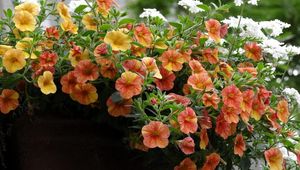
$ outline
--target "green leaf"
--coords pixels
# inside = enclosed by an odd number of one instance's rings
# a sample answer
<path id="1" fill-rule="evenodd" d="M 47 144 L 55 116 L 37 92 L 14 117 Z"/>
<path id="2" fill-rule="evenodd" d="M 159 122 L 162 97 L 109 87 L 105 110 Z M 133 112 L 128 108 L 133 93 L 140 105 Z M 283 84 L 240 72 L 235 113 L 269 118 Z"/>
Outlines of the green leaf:
<path id="1" fill-rule="evenodd" d="M 198 7 L 202 9 L 206 12 L 209 12 L 211 9 L 211 7 L 207 5 L 203 4 L 199 4 L 201 5 L 197 5 Z"/>
<path id="2" fill-rule="evenodd" d="M 183 25 L 181 23 L 175 22 L 169 22 L 169 24 L 176 28 L 177 28 L 178 32 L 181 32 L 182 30 Z"/>
<path id="3" fill-rule="evenodd" d="M 119 22 L 119 26 L 127 24 L 130 24 L 131 22 L 131 24 L 136 22 L 136 20 L 131 18 L 123 18 L 125 19 L 121 19 Z"/>
<path id="4" fill-rule="evenodd" d="M 142 48 L 145 47 L 143 45 L 137 42 L 132 42 L 132 44 Z"/>
<path id="5" fill-rule="evenodd" d="M 89 7 L 86 5 L 79 5 L 74 11 L 75 13 L 79 13 L 78 14 L 83 12 L 85 8 Z"/>
<path id="6" fill-rule="evenodd" d="M 11 18 L 13 14 L 12 10 L 10 9 L 6 9 L 8 10 L 4 11 L 5 15 L 7 18 Z"/>
<path id="7" fill-rule="evenodd" d="M 112 26 L 109 24 L 104 24 L 100 26 L 100 30 L 105 31 L 109 30 Z"/>
<path id="8" fill-rule="evenodd" d="M 216 10 L 227 12 L 229 12 L 229 9 L 233 6 L 230 4 L 226 4 L 221 6 Z"/>

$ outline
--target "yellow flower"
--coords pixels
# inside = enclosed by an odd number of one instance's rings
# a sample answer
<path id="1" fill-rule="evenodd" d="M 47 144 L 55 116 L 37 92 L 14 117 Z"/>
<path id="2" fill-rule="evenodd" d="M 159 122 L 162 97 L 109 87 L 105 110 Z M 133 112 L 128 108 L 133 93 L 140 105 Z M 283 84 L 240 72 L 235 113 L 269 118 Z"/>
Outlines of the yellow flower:
<path id="1" fill-rule="evenodd" d="M 2 45 L 0 45 L 0 55 L 4 55 L 6 51 L 9 51 L 7 50 L 14 48 L 12 46 Z"/>
<path id="2" fill-rule="evenodd" d="M 15 11 L 17 12 L 22 11 L 26 11 L 30 13 L 31 15 L 36 16 L 38 15 L 40 10 L 40 6 L 36 3 L 28 2 L 24 2 L 26 3 L 23 3 L 15 7 Z"/>
<path id="3" fill-rule="evenodd" d="M 69 20 L 71 19 L 71 15 L 70 15 L 68 7 L 62 2 L 58 2 L 57 5 L 57 10 L 60 16 L 65 20 Z"/>
<path id="4" fill-rule="evenodd" d="M 19 30 L 16 28 L 13 29 L 13 34 L 14 34 L 16 39 L 21 39 L 21 36 Z"/>
<path id="5" fill-rule="evenodd" d="M 13 73 L 24 68 L 26 64 L 25 56 L 22 50 L 14 49 L 10 49 L 4 54 L 3 59 L 3 65 L 8 73 Z"/>
<path id="6" fill-rule="evenodd" d="M 82 23 L 84 24 L 86 29 L 89 30 L 95 30 L 96 32 L 97 28 L 97 23 L 95 19 L 93 17 L 92 13 L 87 13 L 89 14 L 85 14 L 82 19 Z"/>
<path id="7" fill-rule="evenodd" d="M 14 22 L 16 27 L 21 31 L 31 31 L 31 32 L 35 30 L 36 21 L 33 15 L 32 16 L 29 12 L 25 11 L 18 11 L 20 12 L 16 12 L 13 18 L 13 22 Z"/>
<path id="8" fill-rule="evenodd" d="M 73 34 L 77 34 L 78 32 L 77 33 L 78 29 L 78 28 L 71 20 L 68 20 L 64 21 L 62 24 L 61 22 L 61 27 L 65 32 L 69 32 Z"/>
<path id="9" fill-rule="evenodd" d="M 131 48 L 131 44 L 132 40 L 128 35 L 119 30 L 120 31 L 112 31 L 107 33 L 104 39 L 104 42 L 112 47 L 112 50 L 117 51 L 122 50 L 120 51 L 125 51 Z"/>
<path id="10" fill-rule="evenodd" d="M 45 71 L 42 76 L 39 76 L 38 81 L 37 80 L 38 84 L 38 85 L 41 90 L 41 92 L 47 95 L 51 93 L 56 93 L 57 89 L 55 84 L 53 80 L 53 74 L 49 71 Z"/>
<path id="11" fill-rule="evenodd" d="M 33 41 L 33 38 L 27 37 L 26 37 L 16 43 L 16 49 L 22 50 L 24 52 L 25 58 L 29 58 L 30 57 L 32 59 L 36 59 L 37 57 L 33 52 L 31 55 L 31 57 L 29 53 L 25 52 L 25 50 L 30 50 L 33 44 L 32 45 Z"/>
<path id="12" fill-rule="evenodd" d="M 69 60 L 71 61 L 71 65 L 74 67 L 81 61 L 87 59 L 89 59 L 89 52 L 87 48 L 82 52 L 78 53 L 73 50 L 71 50 L 69 56 Z"/>

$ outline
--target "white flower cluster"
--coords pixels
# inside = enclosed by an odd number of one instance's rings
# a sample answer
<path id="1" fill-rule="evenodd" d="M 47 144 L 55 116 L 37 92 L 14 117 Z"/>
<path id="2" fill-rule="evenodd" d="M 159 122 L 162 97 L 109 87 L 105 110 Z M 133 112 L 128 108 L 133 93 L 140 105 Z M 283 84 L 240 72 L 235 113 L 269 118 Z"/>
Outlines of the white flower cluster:
<path id="1" fill-rule="evenodd" d="M 235 5 L 237 6 L 241 6 L 244 2 L 244 0 L 234 0 Z M 248 0 L 248 4 L 255 5 L 259 5 L 256 3 L 260 0 Z"/>
<path id="2" fill-rule="evenodd" d="M 299 108 L 300 106 L 300 95 L 298 91 L 296 89 L 292 88 L 286 88 L 281 92 L 286 95 L 287 95 L 288 99 L 291 100 L 295 100 L 298 104 Z"/>
<path id="3" fill-rule="evenodd" d="M 182 6 L 186 9 L 187 9 L 192 13 L 196 13 L 204 11 L 204 10 L 198 7 L 198 5 L 203 4 L 203 3 L 197 0 L 180 0 L 178 3 L 178 5 Z"/>
<path id="4" fill-rule="evenodd" d="M 288 56 L 300 54 L 300 48 L 298 47 L 287 45 L 273 38 L 278 36 L 283 33 L 283 29 L 286 28 L 290 27 L 290 24 L 285 23 L 279 20 L 268 21 L 256 22 L 250 18 L 247 18 L 241 17 L 241 21 L 239 16 L 237 17 L 229 17 L 229 18 L 222 21 L 223 23 L 228 24 L 229 27 L 234 28 L 238 28 L 239 26 L 240 31 L 241 31 L 239 36 L 245 38 L 253 38 L 257 39 L 261 41 L 260 45 L 262 48 L 264 53 L 271 54 L 274 59 L 279 60 L 288 60 Z M 271 34 L 267 35 L 262 31 L 268 32 Z M 239 23 L 239 19 L 240 20 L 240 26 Z"/>
<path id="5" fill-rule="evenodd" d="M 167 21 L 167 19 L 156 9 L 154 9 L 144 8 L 144 12 L 140 14 L 140 18 L 150 18 L 148 17 L 153 18 L 158 17 L 165 21 Z"/>

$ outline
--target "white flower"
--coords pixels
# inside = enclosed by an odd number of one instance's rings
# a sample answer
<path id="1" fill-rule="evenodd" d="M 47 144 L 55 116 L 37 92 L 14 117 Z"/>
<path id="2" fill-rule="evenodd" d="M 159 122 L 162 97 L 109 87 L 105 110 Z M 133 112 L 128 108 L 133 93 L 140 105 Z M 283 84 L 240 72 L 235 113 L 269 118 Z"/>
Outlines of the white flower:
<path id="1" fill-rule="evenodd" d="M 186 9 L 187 9 L 192 13 L 196 13 L 204 11 L 204 10 L 198 7 L 198 5 L 203 4 L 203 3 L 197 0 L 180 0 L 178 3 L 178 5 L 182 6 Z"/>
<path id="2" fill-rule="evenodd" d="M 281 92 L 284 94 L 288 97 L 289 100 L 293 100 L 297 102 L 297 103 L 300 108 L 300 95 L 298 91 L 296 89 L 292 88 L 286 88 Z"/>
<path id="3" fill-rule="evenodd" d="M 158 11 L 156 10 L 158 9 L 154 9 L 144 8 L 144 12 L 140 14 L 140 18 L 150 18 L 148 17 L 153 18 L 158 17 L 165 21 L 167 21 L 167 19 Z"/>
<path id="4" fill-rule="evenodd" d="M 283 29 L 285 28 L 289 28 L 290 26 L 290 24 L 285 23 L 277 19 L 276 20 L 270 21 L 263 21 L 258 24 L 264 29 L 270 30 L 273 32 L 270 35 L 274 37 L 276 37 L 283 33 Z"/>
<path id="5" fill-rule="evenodd" d="M 245 0 L 234 0 L 235 5 L 237 6 L 241 6 L 244 2 L 243 1 Z M 248 4 L 255 5 L 257 6 L 258 4 L 256 3 L 260 0 L 248 0 Z"/>

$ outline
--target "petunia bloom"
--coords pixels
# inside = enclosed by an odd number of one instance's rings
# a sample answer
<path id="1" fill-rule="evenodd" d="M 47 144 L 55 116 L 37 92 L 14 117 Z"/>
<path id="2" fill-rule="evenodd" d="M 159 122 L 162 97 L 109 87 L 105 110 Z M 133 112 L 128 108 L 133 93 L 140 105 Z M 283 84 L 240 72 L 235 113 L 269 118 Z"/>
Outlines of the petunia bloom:
<path id="1" fill-rule="evenodd" d="M 182 140 L 179 140 L 178 143 L 178 145 L 182 152 L 187 155 L 191 154 L 195 152 L 195 145 L 194 141 L 191 137 L 187 137 Z"/>
<path id="2" fill-rule="evenodd" d="M 215 170 L 219 163 L 221 158 L 220 159 L 220 155 L 216 153 L 212 153 L 208 156 L 206 156 L 206 160 L 202 168 L 200 169 L 203 170 Z"/>
<path id="3" fill-rule="evenodd" d="M 73 34 L 78 34 L 78 27 L 71 21 L 73 20 L 67 20 L 63 21 L 60 25 L 63 31 L 72 33 Z"/>
<path id="4" fill-rule="evenodd" d="M 250 42 L 246 44 L 245 43 L 244 50 L 245 48 L 245 53 L 246 57 L 251 59 L 255 61 L 260 61 L 262 58 L 262 51 L 261 47 L 258 46 L 256 42 Z"/>
<path id="5" fill-rule="evenodd" d="M 39 57 L 39 62 L 41 66 L 54 66 L 57 62 L 58 58 L 57 54 L 53 52 L 54 53 L 51 53 L 47 51 L 43 52 Z"/>
<path id="6" fill-rule="evenodd" d="M 199 120 L 199 124 L 202 130 L 203 129 L 208 129 L 212 128 L 212 124 L 210 116 L 208 115 L 208 111 L 204 109 L 202 112 L 203 112 L 203 113 L 200 119 Z"/>
<path id="7" fill-rule="evenodd" d="M 221 26 L 220 22 L 214 19 L 211 19 L 205 22 L 206 29 L 208 32 L 209 37 L 218 43 L 220 42 L 221 38 Z"/>
<path id="8" fill-rule="evenodd" d="M 112 116 L 116 117 L 123 116 L 127 116 L 130 112 L 131 114 L 133 101 L 132 99 L 123 99 L 120 101 L 113 101 L 112 96 L 110 96 L 107 101 L 106 104 L 108 108 L 108 113 Z"/>
<path id="9" fill-rule="evenodd" d="M 98 8 L 98 12 L 99 12 L 105 17 L 107 16 L 110 9 L 115 2 L 116 4 L 115 0 L 96 0 L 98 6 L 97 10 Z"/>
<path id="10" fill-rule="evenodd" d="M 45 71 L 42 76 L 39 76 L 37 82 L 38 82 L 38 86 L 41 90 L 41 92 L 47 95 L 52 93 L 56 93 L 57 89 L 55 84 L 53 80 L 53 74 L 49 71 Z"/>
<path id="11" fill-rule="evenodd" d="M 60 82 L 62 86 L 62 90 L 64 93 L 71 94 L 73 91 L 75 87 L 79 82 L 77 81 L 77 77 L 75 72 L 73 71 L 68 72 L 66 75 L 65 75 L 61 77 Z"/>
<path id="12" fill-rule="evenodd" d="M 180 126 L 180 130 L 184 133 L 187 134 L 191 133 L 195 133 L 197 131 L 198 127 L 197 120 L 198 122 L 196 114 L 192 108 L 188 107 L 185 107 L 187 108 L 183 111 L 179 113 L 178 117 L 178 121 Z"/>
<path id="13" fill-rule="evenodd" d="M 93 63 L 89 60 L 81 60 L 76 66 L 74 70 L 75 73 L 77 77 L 77 81 L 81 83 L 86 83 L 84 82 L 96 80 L 99 76 L 99 73 L 97 65 Z"/>
<path id="14" fill-rule="evenodd" d="M 2 56 L 6 53 L 5 52 L 13 48 L 12 46 L 4 45 L 0 45 L 0 56 Z"/>
<path id="15" fill-rule="evenodd" d="M 61 18 L 63 18 L 65 20 L 69 20 L 71 19 L 71 15 L 70 15 L 68 7 L 62 2 L 58 2 L 56 8 Z"/>
<path id="16" fill-rule="evenodd" d="M 167 99 L 172 100 L 174 100 L 177 104 L 181 104 L 186 107 L 190 104 L 191 104 L 191 100 L 187 97 L 183 96 L 173 93 L 169 93 L 167 96 Z"/>
<path id="17" fill-rule="evenodd" d="M 33 15 L 27 11 L 20 11 L 16 12 L 13 18 L 13 22 L 15 23 L 16 28 L 23 32 L 24 31 L 29 31 L 31 32 L 35 30 L 36 21 Z"/>
<path id="18" fill-rule="evenodd" d="M 256 96 L 253 101 L 252 106 L 252 108 L 251 117 L 258 121 L 259 120 L 260 120 L 262 116 L 265 112 L 266 107 L 263 101 L 259 99 L 260 98 Z"/>
<path id="19" fill-rule="evenodd" d="M 94 54 L 97 58 L 98 57 L 104 56 L 108 54 L 108 45 L 104 43 L 102 43 L 98 45 L 94 50 Z"/>
<path id="20" fill-rule="evenodd" d="M 143 79 L 138 75 L 137 74 L 130 71 L 123 72 L 120 78 L 116 80 L 115 88 L 119 91 L 121 96 L 125 99 L 129 99 L 136 95 L 139 95 L 142 91 L 142 89 Z"/>
<path id="21" fill-rule="evenodd" d="M 189 61 L 189 65 L 193 72 L 193 74 L 200 73 L 206 73 L 206 71 L 203 67 L 200 62 L 194 59 Z"/>
<path id="22" fill-rule="evenodd" d="M 24 68 L 26 64 L 25 56 L 23 52 L 23 51 L 16 49 L 11 49 L 7 51 L 6 52 L 2 59 L 3 65 L 7 72 L 12 73 L 13 73 Z"/>
<path id="23" fill-rule="evenodd" d="M 242 134 L 238 134 L 235 139 L 234 144 L 234 154 L 239 155 L 241 157 L 243 156 L 244 152 L 246 149 L 245 141 L 244 140 Z"/>
<path id="24" fill-rule="evenodd" d="M 253 65 L 254 64 L 250 63 L 246 62 L 247 63 L 242 63 L 238 64 L 238 70 L 240 73 L 244 73 L 246 72 L 250 74 L 254 77 L 256 77 L 258 73 L 256 69 Z"/>
<path id="25" fill-rule="evenodd" d="M 180 71 L 182 68 L 185 61 L 184 57 L 180 53 L 175 50 L 170 50 L 170 49 L 166 51 L 159 57 L 159 61 L 161 61 L 164 68 L 169 71 Z"/>
<path id="26" fill-rule="evenodd" d="M 142 65 L 144 64 L 140 61 L 136 59 L 131 59 L 129 60 L 124 60 L 126 61 L 122 62 L 122 65 L 125 70 L 126 71 L 130 71 L 141 75 L 144 76 L 146 75 L 146 69 L 145 65 Z"/>
<path id="27" fill-rule="evenodd" d="M 40 10 L 40 8 L 39 4 L 30 2 L 25 2 L 23 3 L 22 3 L 19 5 L 15 7 L 15 12 L 24 11 L 26 11 L 30 13 L 31 15 L 36 16 L 39 14 Z"/>
<path id="28" fill-rule="evenodd" d="M 4 114 L 6 114 L 13 110 L 15 110 L 19 105 L 19 100 L 18 102 L 19 97 L 19 93 L 14 90 L 8 89 L 4 89 L 1 94 L 0 97 L 0 112 Z"/>
<path id="29" fill-rule="evenodd" d="M 219 61 L 218 55 L 218 51 L 217 47 L 216 49 L 206 48 L 208 49 L 204 49 L 202 52 L 202 56 L 203 55 L 205 61 L 207 61 L 211 64 L 217 64 Z"/>
<path id="30" fill-rule="evenodd" d="M 195 73 L 197 74 L 192 74 L 188 79 L 188 83 L 193 89 L 201 91 L 205 90 L 208 91 L 212 90 L 214 87 L 213 83 L 211 79 L 207 73 Z"/>
<path id="31" fill-rule="evenodd" d="M 143 142 L 146 147 L 151 148 L 159 147 L 160 148 L 165 148 L 169 144 L 169 140 L 168 139 L 170 135 L 170 132 L 168 126 L 159 121 L 151 121 L 149 124 L 145 125 L 142 129 L 142 135 L 144 139 Z"/>
<path id="32" fill-rule="evenodd" d="M 239 116 L 237 115 L 239 115 L 241 110 L 236 108 L 230 107 L 226 105 L 223 105 L 222 109 L 221 110 L 224 115 L 224 119 L 229 123 L 238 123 L 239 121 Z"/>
<path id="33" fill-rule="evenodd" d="M 202 97 L 202 101 L 204 105 L 204 106 L 208 107 L 212 106 L 214 109 L 218 109 L 218 104 L 220 101 L 220 99 L 216 93 L 208 94 L 210 93 L 204 93 Z"/>
<path id="34" fill-rule="evenodd" d="M 288 102 L 284 99 L 283 99 L 279 101 L 277 105 L 277 113 L 278 119 L 284 123 L 287 123 L 288 121 L 289 115 L 290 115 L 288 106 Z"/>
<path id="35" fill-rule="evenodd" d="M 120 30 L 116 31 L 111 31 L 107 33 L 104 39 L 104 42 L 109 45 L 111 46 L 113 51 L 125 51 L 130 49 L 131 48 L 131 44 L 132 40 L 130 36 L 124 33 Z"/>
<path id="36" fill-rule="evenodd" d="M 243 101 L 243 98 L 242 93 L 234 84 L 229 86 L 228 86 L 223 89 L 222 92 L 222 99 L 225 105 L 238 109 L 240 109 L 241 105 Z"/>
<path id="37" fill-rule="evenodd" d="M 97 21 L 94 17 L 92 13 L 88 13 L 84 15 L 82 19 L 82 23 L 84 24 L 86 29 L 88 30 L 92 30 L 96 31 L 97 29 Z"/>
<path id="38" fill-rule="evenodd" d="M 149 28 L 145 26 L 145 24 L 143 23 L 139 25 L 137 25 L 134 29 L 134 35 L 136 40 L 145 47 L 150 47 L 152 42 L 152 34 Z"/>
<path id="39" fill-rule="evenodd" d="M 270 167 L 270 170 L 283 170 L 283 155 L 279 149 L 277 148 L 272 148 L 270 149 L 265 151 L 264 154 L 264 155 L 269 167 Z"/>
<path id="40" fill-rule="evenodd" d="M 216 121 L 216 125 L 215 132 L 224 139 L 225 139 L 225 140 L 235 132 L 235 128 L 236 124 L 234 123 L 229 123 L 225 120 L 224 115 L 223 113 L 222 113 L 218 115 Z"/>
<path id="41" fill-rule="evenodd" d="M 160 70 L 160 75 L 161 73 L 162 77 L 161 79 L 156 78 L 154 81 L 155 85 L 156 83 L 157 88 L 158 88 L 162 91 L 168 91 L 172 89 L 173 89 L 174 85 L 174 81 L 176 78 L 175 74 L 174 73 L 167 70 L 162 67 L 158 70 Z"/>
<path id="42" fill-rule="evenodd" d="M 142 57 L 142 62 L 146 67 L 148 72 L 150 73 L 154 73 L 153 77 L 158 79 L 162 79 L 162 76 L 154 58 L 148 57 L 144 57 L 143 59 Z"/>
<path id="43" fill-rule="evenodd" d="M 70 95 L 72 99 L 78 102 L 83 105 L 88 105 L 96 102 L 98 98 L 97 89 L 92 84 L 88 83 L 81 83 L 77 84 Z"/>
<path id="44" fill-rule="evenodd" d="M 52 27 L 47 27 L 45 31 L 45 34 L 47 38 L 52 38 L 52 37 L 58 40 L 59 38 L 59 33 L 58 29 L 54 26 L 50 26 Z"/>
<path id="45" fill-rule="evenodd" d="M 197 170 L 197 167 L 195 163 L 189 158 L 185 158 L 182 162 L 181 160 L 181 163 L 175 167 L 174 166 L 174 170 Z"/>
<path id="46" fill-rule="evenodd" d="M 76 67 L 76 66 L 80 61 L 89 59 L 89 52 L 87 48 L 83 50 L 81 47 L 74 45 L 70 51 L 69 55 L 68 57 L 70 61 L 72 66 L 75 67 Z"/>
<path id="47" fill-rule="evenodd" d="M 207 129 L 201 129 L 200 136 L 200 149 L 205 149 L 209 142 L 208 134 L 207 133 Z"/>

